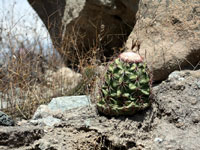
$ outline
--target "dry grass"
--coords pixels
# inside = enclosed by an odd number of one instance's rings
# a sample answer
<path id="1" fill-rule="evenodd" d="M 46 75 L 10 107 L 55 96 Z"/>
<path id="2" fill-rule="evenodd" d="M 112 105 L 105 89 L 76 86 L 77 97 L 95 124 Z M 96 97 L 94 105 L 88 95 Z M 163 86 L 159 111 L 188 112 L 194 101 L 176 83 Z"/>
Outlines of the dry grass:
<path id="1" fill-rule="evenodd" d="M 70 91 L 69 92 L 70 88 L 73 88 L 71 81 L 63 81 L 67 80 L 61 77 L 58 82 L 53 76 L 59 69 L 63 67 L 63 63 L 58 55 L 54 52 L 49 52 L 49 54 L 46 52 L 54 50 L 45 49 L 35 33 L 34 42 L 27 38 L 22 35 L 15 35 L 12 31 L 7 29 L 4 24 L 1 24 L 2 32 L 6 33 L 1 38 L 1 54 L 4 58 L 0 67 L 0 100 L 1 104 L 0 108 L 7 113 L 13 117 L 28 119 L 31 117 L 39 105 L 47 103 L 54 97 L 66 95 L 74 95 L 83 94 L 87 93 L 82 89 L 87 90 L 87 87 L 84 87 L 87 80 L 85 75 L 84 80 L 79 84 L 81 85 Z M 79 56 L 80 61 L 79 70 L 84 73 L 83 68 L 89 65 L 89 60 L 84 56 L 91 57 L 87 54 Z M 35 30 L 33 28 L 26 30 Z M 28 28 L 25 25 L 24 28 Z"/>
<path id="2" fill-rule="evenodd" d="M 48 59 L 42 54 L 37 53 L 24 48 L 18 51 L 14 51 L 13 55 L 7 59 L 7 63 L 3 65 L 0 69 L 0 81 L 1 103 L 7 103 L 7 110 L 9 114 L 19 116 L 27 119 L 31 117 L 31 114 L 36 110 L 37 106 L 48 101 L 42 92 L 47 85 L 44 74 L 46 70 L 50 69 L 55 71 L 56 67 L 52 65 L 52 62 L 56 62 L 55 65 L 58 65 L 57 58 L 54 56 L 52 56 Z"/>
<path id="3" fill-rule="evenodd" d="M 0 100 L 1 104 L 0 109 L 1 109 L 13 117 L 28 119 L 32 117 L 33 114 L 39 105 L 48 103 L 53 97 L 68 95 L 72 95 L 91 94 L 95 88 L 95 81 L 97 78 L 97 72 L 96 68 L 100 65 L 105 65 L 102 63 L 107 61 L 103 54 L 104 49 L 103 48 L 102 41 L 104 37 L 104 29 L 102 25 L 101 31 L 96 33 L 96 41 L 94 45 L 80 53 L 77 43 L 78 32 L 76 31 L 72 34 L 68 36 L 57 50 L 61 51 L 65 50 L 74 51 L 74 55 L 67 55 L 68 51 L 65 51 L 65 58 L 71 58 L 70 62 L 71 62 L 70 66 L 82 74 L 82 77 L 70 71 L 67 74 L 71 74 L 71 78 L 67 79 L 63 78 L 66 74 L 61 75 L 63 71 L 64 62 L 62 61 L 60 56 L 56 53 L 53 47 L 45 48 L 34 28 L 23 26 L 24 29 L 28 34 L 30 31 L 35 33 L 31 40 L 25 36 L 15 34 L 12 30 L 21 20 L 13 21 L 11 16 L 11 20 L 3 20 L 12 22 L 12 27 L 8 30 L 3 23 L 0 23 L 0 27 L 6 34 L 0 38 L 0 46 L 4 51 L 0 51 L 4 56 L 3 65 L 0 66 Z M 8 12 L 8 14 L 12 14 L 15 12 Z M 71 79 L 76 80 L 72 83 Z M 6 44 L 2 42 L 6 40 Z M 57 79 L 53 77 L 57 75 Z M 2 106 L 3 102 L 6 106 Z"/>
<path id="4" fill-rule="evenodd" d="M 10 115 L 14 117 L 18 117 L 27 119 L 30 118 L 40 104 L 48 103 L 52 97 L 57 96 L 61 96 L 65 94 L 64 89 L 67 89 L 66 85 L 62 85 L 62 82 L 57 83 L 51 79 L 46 79 L 52 77 L 53 73 L 55 73 L 59 68 L 63 67 L 63 63 L 53 47 L 43 45 L 42 40 L 38 32 L 36 32 L 35 26 L 31 27 L 24 24 L 23 16 L 19 19 L 17 19 L 13 16 L 16 16 L 14 11 L 15 3 L 10 7 L 10 10 L 4 10 L 0 8 L 1 21 L 0 22 L 0 53 L 1 57 L 0 72 L 0 103 L 1 101 L 0 109 L 6 112 Z M 20 34 L 16 28 L 17 24 L 21 24 L 20 30 L 22 30 L 26 33 Z M 35 24 L 37 24 L 37 18 L 35 18 Z M 50 77 L 47 74 L 47 73 L 51 72 Z M 29 36 L 28 33 L 31 33 L 32 37 Z"/>
<path id="5" fill-rule="evenodd" d="M 87 62 L 85 56 L 80 60 L 81 64 L 78 69 L 83 73 L 82 77 L 77 75 L 68 69 L 63 68 L 63 63 L 60 58 L 55 55 L 44 56 L 42 47 L 39 53 L 34 49 L 31 51 L 25 48 L 20 48 L 19 50 L 12 53 L 12 56 L 7 58 L 7 63 L 0 67 L 0 96 L 1 104 L 6 102 L 6 109 L 4 109 L 7 113 L 14 117 L 18 117 L 26 119 L 29 119 L 33 114 L 39 105 L 48 103 L 53 97 L 68 95 L 74 95 L 89 94 L 91 84 L 94 80 L 93 76 L 95 76 L 94 65 Z M 77 78 L 82 78 L 82 80 L 77 80 Z M 75 83 L 71 82 L 73 79 Z M 62 76 L 67 76 L 66 78 Z"/>

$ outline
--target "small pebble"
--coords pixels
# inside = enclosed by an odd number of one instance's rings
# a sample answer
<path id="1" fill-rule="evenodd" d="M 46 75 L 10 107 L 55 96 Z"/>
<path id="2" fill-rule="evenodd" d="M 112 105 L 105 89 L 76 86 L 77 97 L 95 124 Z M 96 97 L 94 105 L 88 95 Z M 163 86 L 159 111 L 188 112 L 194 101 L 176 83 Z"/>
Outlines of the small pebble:
<path id="1" fill-rule="evenodd" d="M 160 143 L 164 140 L 160 138 L 156 138 L 155 137 L 154 142 Z"/>

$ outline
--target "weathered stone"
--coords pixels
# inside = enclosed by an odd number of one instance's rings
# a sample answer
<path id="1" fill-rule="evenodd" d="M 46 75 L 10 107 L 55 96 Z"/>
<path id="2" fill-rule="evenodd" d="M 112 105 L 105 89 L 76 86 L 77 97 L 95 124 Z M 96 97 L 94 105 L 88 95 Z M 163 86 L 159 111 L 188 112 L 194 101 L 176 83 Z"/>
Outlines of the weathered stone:
<path id="1" fill-rule="evenodd" d="M 47 70 L 45 74 L 45 79 L 48 85 L 53 85 L 57 88 L 59 88 L 61 85 L 63 89 L 68 90 L 73 88 L 76 87 L 82 78 L 82 75 L 79 73 L 74 72 L 74 71 L 69 68 L 65 67 L 62 67 L 59 69 L 55 72 L 54 72 L 51 70 Z"/>
<path id="2" fill-rule="evenodd" d="M 178 149 L 180 148 L 184 150 L 191 149 L 195 149 L 200 146 L 200 135 L 198 134 L 200 131 L 200 124 L 199 120 L 200 116 L 200 93 L 197 84 L 200 79 L 200 70 L 194 71 L 186 70 L 184 71 L 177 71 L 170 74 L 170 77 L 159 85 L 153 88 L 153 92 L 155 96 L 155 100 L 158 104 L 158 108 L 162 113 L 162 119 L 153 132 L 154 132 L 153 136 L 164 140 L 160 143 L 153 143 L 151 149 Z M 171 87 L 179 87 L 180 85 L 185 88 L 180 88 L 174 89 Z"/>
<path id="3" fill-rule="evenodd" d="M 89 106 L 90 104 L 90 99 L 88 96 L 82 95 L 84 96 L 69 96 L 54 98 L 51 101 L 48 105 L 43 105 L 39 106 L 30 122 L 31 123 L 35 125 L 48 126 L 53 126 L 61 122 L 64 114 L 67 110 L 73 109 L 81 107 Z"/>
<path id="4" fill-rule="evenodd" d="M 6 114 L 5 113 L 0 111 L 0 127 L 1 125 L 4 126 L 13 126 L 14 124 L 14 122 L 11 117 Z"/>
<path id="5" fill-rule="evenodd" d="M 44 137 L 33 144 L 34 148 L 40 147 L 46 149 L 67 149 L 71 150 L 78 149 L 90 149 L 94 148 L 103 149 L 118 149 L 131 150 L 140 149 L 147 150 L 151 149 L 155 150 L 176 149 L 184 149 L 182 150 L 197 149 L 200 147 L 200 124 L 199 120 L 200 112 L 200 93 L 197 84 L 200 79 L 200 70 L 196 71 L 180 71 L 171 74 L 169 79 L 156 86 L 153 87 L 154 100 L 150 109 L 136 113 L 133 117 L 127 117 L 107 118 L 96 113 L 95 105 L 91 105 L 90 107 L 86 107 L 71 109 L 67 111 L 63 114 L 64 121 L 60 124 L 56 125 L 52 130 L 46 133 Z M 184 85 L 185 89 L 173 89 L 172 86 L 177 87 L 180 85 Z M 175 80 L 179 78 L 183 78 L 180 80 Z"/>
<path id="6" fill-rule="evenodd" d="M 52 100 L 48 105 L 49 109 L 52 110 L 59 110 L 64 111 L 69 110 L 75 108 L 82 107 L 90 105 L 90 98 L 88 96 L 82 95 L 84 96 L 69 96 L 54 98 Z"/>
<path id="7" fill-rule="evenodd" d="M 79 108 L 69 110 L 63 115 L 66 119 L 65 123 L 56 126 L 52 132 L 48 132 L 42 140 L 39 140 L 37 144 L 42 145 L 51 141 L 57 142 L 51 137 L 56 135 L 58 141 L 63 141 L 63 136 L 70 137 L 65 140 L 66 145 L 61 142 L 51 146 L 55 148 L 58 147 L 73 149 L 77 146 L 78 147 L 89 149 L 89 147 L 99 146 L 101 148 L 109 149 L 109 146 L 115 149 L 127 149 L 125 150 L 142 149 L 146 150 L 151 149 L 157 150 L 164 149 L 178 149 L 180 148 L 184 150 L 193 149 L 197 149 L 200 145 L 200 124 L 198 120 L 200 113 L 200 102 L 199 100 L 200 94 L 197 88 L 196 81 L 200 81 L 200 70 L 197 71 L 186 71 L 176 72 L 177 75 L 159 85 L 153 87 L 153 93 L 155 96 L 154 103 L 152 104 L 152 108 L 138 113 L 132 117 L 107 118 L 99 115 L 96 112 L 95 106 L 91 105 L 91 107 Z M 171 85 L 185 85 L 185 90 L 180 89 L 176 90 L 171 88 Z M 192 104 L 191 98 L 195 98 L 198 102 Z M 175 80 L 178 76 L 184 79 L 182 80 Z M 104 142 L 97 140 L 101 138 Z M 76 142 L 76 146 L 72 144 Z"/>
<path id="8" fill-rule="evenodd" d="M 64 95 L 68 95 L 71 91 L 74 91 L 79 84 L 83 79 L 81 74 L 79 73 L 74 72 L 72 69 L 66 67 L 62 67 L 56 71 L 55 72 L 51 70 L 47 70 L 44 75 L 45 77 L 45 81 L 50 88 L 47 88 L 45 93 L 44 94 L 49 96 L 50 97 L 56 97 Z M 38 92 L 42 91 L 40 90 L 42 89 L 38 89 Z M 77 94 L 76 92 L 75 94 Z M 43 89 L 44 91 L 44 88 Z"/>
<path id="9" fill-rule="evenodd" d="M 24 146 L 15 148 L 20 150 L 35 149 L 53 149 L 57 150 L 64 149 L 70 150 L 83 149 L 114 149 L 133 150 L 138 149 L 147 150 L 151 149 L 155 150 L 178 149 L 187 150 L 198 149 L 200 146 L 200 97 L 198 83 L 200 79 L 200 70 L 196 71 L 181 71 L 170 74 L 170 78 L 158 85 L 154 86 L 152 91 L 154 95 L 154 99 L 150 108 L 144 111 L 139 112 L 133 116 L 127 117 L 119 117 L 107 118 L 98 114 L 96 110 L 96 106 L 92 105 L 84 107 L 80 107 L 64 111 L 62 118 L 62 122 L 52 127 L 50 126 L 44 127 L 45 132 L 44 136 L 28 146 Z M 171 88 L 179 86 L 184 86 L 184 89 L 180 88 Z M 0 146 L 0 149 L 12 149 Z M 20 128 L 27 128 L 24 125 Z M 5 127 L 1 130 L 5 131 Z M 0 133 L 0 137 L 3 137 Z M 18 140 L 20 136 L 16 139 Z"/>
<path id="10" fill-rule="evenodd" d="M 128 39 L 126 46 L 126 50 L 133 50 L 136 40 L 140 48 L 139 52 L 142 56 L 147 62 L 149 66 L 153 73 L 153 80 L 161 80 L 166 79 L 171 72 L 175 70 L 181 70 L 189 68 L 196 69 L 200 59 L 200 14 L 200 1 L 192 0 L 188 1 L 178 0 L 173 1 L 165 0 L 142 0 L 139 5 L 139 9 L 137 15 L 137 21 L 131 34 Z"/>
<path id="11" fill-rule="evenodd" d="M 44 126 L 48 126 L 52 127 L 56 124 L 62 123 L 61 122 L 61 120 L 57 118 L 55 118 L 52 116 L 48 116 L 43 118 L 35 120 L 30 120 L 29 122 L 34 125 Z"/>
<path id="12" fill-rule="evenodd" d="M 177 71 L 170 74 L 168 80 L 162 82 L 160 85 L 153 88 L 153 92 L 157 103 L 159 103 L 159 109 L 163 111 L 163 114 L 167 115 L 169 120 L 169 122 L 173 122 L 176 125 L 180 125 L 180 124 L 184 125 L 181 127 L 186 128 L 194 124 L 194 120 L 196 119 L 196 116 L 200 117 L 200 98 L 199 100 L 200 94 L 199 89 L 197 84 L 200 79 L 200 70 L 194 71 L 187 70 L 183 71 Z"/>
<path id="13" fill-rule="evenodd" d="M 22 127 L 1 127 L 0 130 L 0 146 L 5 146 L 9 147 L 8 149 L 15 147 L 23 146 L 27 146 L 31 144 L 36 140 L 37 140 L 43 136 L 44 132 L 42 128 L 31 126 L 24 126 Z"/>
<path id="14" fill-rule="evenodd" d="M 29 0 L 29 2 L 36 11 L 48 29 L 54 44 L 57 49 L 62 56 L 63 57 L 71 62 L 75 62 L 78 61 L 78 56 L 81 56 L 83 52 L 88 51 L 90 47 L 97 47 L 102 48 L 106 56 L 112 55 L 113 51 L 112 48 L 122 46 L 127 37 L 130 33 L 135 23 L 135 15 L 138 8 L 138 4 L 139 0 L 58 0 Z"/>
<path id="15" fill-rule="evenodd" d="M 55 110 L 51 110 L 48 106 L 49 105 L 40 105 L 37 109 L 32 118 L 34 120 L 36 120 L 48 117 L 48 116 L 52 116 L 56 115 L 56 116 L 60 114 L 61 113 L 63 112 L 59 109 Z"/>

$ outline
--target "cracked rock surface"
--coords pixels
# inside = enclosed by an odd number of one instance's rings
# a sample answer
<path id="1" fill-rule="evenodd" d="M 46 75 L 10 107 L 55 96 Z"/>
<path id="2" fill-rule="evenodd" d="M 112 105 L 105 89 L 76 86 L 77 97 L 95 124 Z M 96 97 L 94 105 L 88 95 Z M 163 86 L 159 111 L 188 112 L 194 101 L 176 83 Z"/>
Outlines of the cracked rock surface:
<path id="1" fill-rule="evenodd" d="M 174 150 L 194 150 L 200 148 L 200 120 L 199 122 L 200 114 L 200 88 L 199 84 L 200 76 L 200 71 L 190 71 L 187 70 L 183 71 L 177 71 L 172 73 L 167 80 L 153 87 L 153 102 L 150 108 L 140 112 L 131 117 L 127 117 L 109 118 L 101 116 L 97 113 L 95 105 L 92 105 L 65 111 L 60 117 L 62 121 L 52 127 L 50 126 L 45 126 L 41 128 L 44 133 L 43 136 L 29 143 L 25 142 L 19 147 L 18 143 L 0 147 L 1 149 L 32 150 L 109 150 L 167 150 L 165 149 Z M 29 121 L 16 128 L 22 128 L 31 124 Z M 23 133 L 21 136 L 27 139 Z M 10 127 L 10 131 L 14 129 Z"/>

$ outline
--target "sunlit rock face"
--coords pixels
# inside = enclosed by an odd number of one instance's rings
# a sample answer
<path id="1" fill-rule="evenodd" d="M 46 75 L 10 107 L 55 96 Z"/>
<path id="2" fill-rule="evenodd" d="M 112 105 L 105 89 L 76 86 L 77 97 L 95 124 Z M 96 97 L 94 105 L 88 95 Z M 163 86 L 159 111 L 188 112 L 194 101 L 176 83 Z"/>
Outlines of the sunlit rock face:
<path id="1" fill-rule="evenodd" d="M 166 79 L 170 73 L 176 70 L 192 69 L 196 69 L 200 67 L 199 63 L 200 59 L 200 1 L 194 0 L 187 1 L 183 0 L 170 1 L 168 0 L 144 0 L 140 1 L 136 24 L 125 45 L 127 50 L 133 50 L 136 39 L 140 46 L 139 53 L 145 60 L 153 73 L 153 79 L 157 81 Z"/>
<path id="2" fill-rule="evenodd" d="M 84 52 L 85 53 L 92 47 L 100 47 L 105 55 L 106 56 L 111 56 L 113 53 L 113 48 L 117 47 L 122 47 L 123 44 L 132 30 L 135 23 L 135 17 L 138 7 L 139 0 L 58 0 L 29 0 L 29 2 L 36 11 L 48 29 L 54 44 L 59 52 L 67 63 L 68 60 L 70 63 L 75 62 L 78 60 L 77 56 Z"/>

